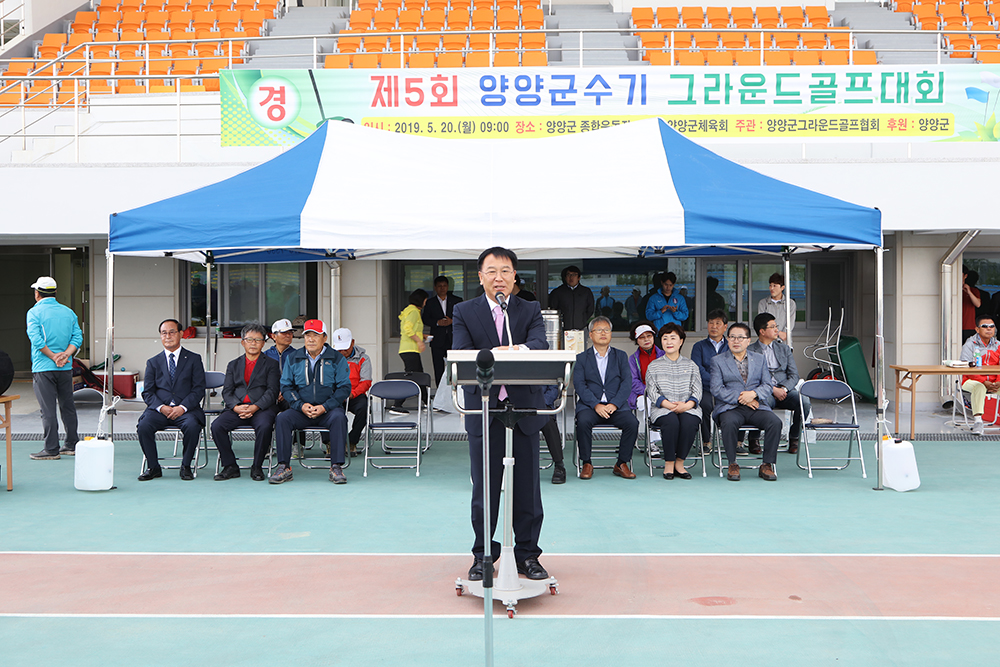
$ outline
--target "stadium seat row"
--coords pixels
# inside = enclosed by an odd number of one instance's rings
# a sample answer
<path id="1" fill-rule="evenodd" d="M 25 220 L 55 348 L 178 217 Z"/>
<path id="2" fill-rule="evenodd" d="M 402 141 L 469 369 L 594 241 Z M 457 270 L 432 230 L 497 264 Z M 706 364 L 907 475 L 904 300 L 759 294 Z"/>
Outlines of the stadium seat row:
<path id="1" fill-rule="evenodd" d="M 490 66 L 490 56 L 488 52 L 472 52 L 465 54 L 459 51 L 438 53 L 431 52 L 420 52 L 404 55 L 405 66 L 411 68 L 431 68 L 484 67 Z M 329 69 L 364 68 L 399 68 L 399 52 L 394 53 L 339 53 L 326 56 L 324 66 Z M 508 50 L 494 52 L 493 67 L 543 67 L 548 65 L 547 53 L 540 51 L 526 51 L 522 53 Z"/>
<path id="2" fill-rule="evenodd" d="M 195 11 L 211 9 L 219 10 L 236 9 L 259 9 L 274 12 L 279 4 L 279 0 L 103 0 L 99 5 L 99 9 L 123 11 L 143 9 L 150 11 L 157 10 L 171 11 L 180 10 L 185 10 Z"/>
<path id="3" fill-rule="evenodd" d="M 485 30 L 540 29 L 544 27 L 544 12 L 537 8 L 526 8 L 520 12 L 514 8 L 486 9 L 475 9 L 471 11 L 463 8 L 457 8 L 446 12 L 442 9 L 424 10 L 405 10 L 398 12 L 392 9 L 372 12 L 368 10 L 356 10 L 351 12 L 348 27 L 352 30 L 360 30 L 373 29 L 382 31 L 396 29 L 407 31 L 421 30 L 464 29 Z"/>
<path id="4" fill-rule="evenodd" d="M 149 31 L 143 32 L 112 33 L 103 33 L 94 38 L 83 32 L 67 36 L 61 33 L 51 33 L 44 35 L 42 42 L 36 50 L 36 58 L 52 60 L 73 50 L 73 58 L 112 59 L 144 58 L 148 54 L 152 59 L 179 49 L 185 53 L 194 52 L 202 56 L 209 56 L 215 54 L 228 55 L 231 42 L 234 56 L 247 53 L 247 43 L 242 41 L 226 42 L 219 41 L 192 43 L 186 40 L 200 39 L 237 39 L 250 37 L 245 31 L 231 31 L 203 34 L 183 32 Z M 168 44 L 168 40 L 185 40 Z M 77 48 L 84 44 L 92 44 L 84 48 Z M 129 42 L 142 42 L 137 44 Z"/>
<path id="5" fill-rule="evenodd" d="M 802 48 L 808 50 L 829 49 L 849 49 L 853 45 L 849 29 L 829 29 L 825 32 L 769 31 L 765 32 L 721 32 L 709 31 L 635 32 L 643 48 L 670 48 L 672 38 L 674 49 L 688 49 L 693 47 L 700 49 L 749 49 L 760 50 L 762 37 L 764 49 L 782 49 L 789 50 Z"/>
<path id="6" fill-rule="evenodd" d="M 671 65 L 686 66 L 730 66 L 751 67 L 763 65 L 768 66 L 795 66 L 846 65 L 850 64 L 851 53 L 845 50 L 801 51 L 763 51 L 763 64 L 761 51 L 751 51 L 735 50 L 719 51 L 711 50 L 701 51 L 696 49 L 675 51 L 672 61 L 670 51 L 648 51 L 650 65 L 667 66 Z M 853 63 L 861 65 L 873 65 L 877 64 L 875 51 L 855 50 L 853 54 Z"/>
<path id="7" fill-rule="evenodd" d="M 761 7 L 755 9 L 751 7 L 733 7 L 731 11 L 725 7 L 656 7 L 633 7 L 631 14 L 631 27 L 636 28 L 661 28 L 665 29 L 686 28 L 708 28 L 773 29 L 781 27 L 795 28 L 812 27 L 830 27 L 831 21 L 826 6 L 803 6 Z"/>
<path id="8" fill-rule="evenodd" d="M 114 11 L 86 12 L 77 12 L 75 19 L 70 23 L 70 33 L 95 35 L 134 31 L 156 30 L 213 31 L 234 30 L 244 30 L 262 34 L 265 19 L 273 18 L 273 14 L 262 10 L 243 9 L 217 12 L 212 10 L 195 12 L 185 11 L 138 11 L 120 12 Z"/>

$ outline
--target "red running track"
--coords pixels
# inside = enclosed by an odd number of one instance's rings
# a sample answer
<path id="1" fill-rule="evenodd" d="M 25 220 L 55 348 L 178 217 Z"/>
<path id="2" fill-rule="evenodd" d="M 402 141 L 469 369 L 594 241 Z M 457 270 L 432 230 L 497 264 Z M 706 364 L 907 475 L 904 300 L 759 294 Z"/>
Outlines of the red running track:
<path id="1" fill-rule="evenodd" d="M 472 557 L 453 555 L 72 554 L 0 552 L 0 614 L 95 615 L 341 615 L 346 616 L 393 615 L 467 616 L 483 613 L 479 598 L 455 595 L 454 580 L 466 573 Z M 519 612 L 540 616 L 703 616 L 1000 618 L 1000 556 L 758 555 L 657 555 L 545 555 L 541 561 L 559 581 L 560 595 L 520 601 Z"/>

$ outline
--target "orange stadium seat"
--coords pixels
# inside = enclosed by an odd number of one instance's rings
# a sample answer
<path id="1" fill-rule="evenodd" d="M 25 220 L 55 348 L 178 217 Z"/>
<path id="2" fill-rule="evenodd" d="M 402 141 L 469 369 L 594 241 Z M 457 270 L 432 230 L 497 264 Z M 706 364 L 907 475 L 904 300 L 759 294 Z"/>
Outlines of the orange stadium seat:
<path id="1" fill-rule="evenodd" d="M 372 19 L 372 24 L 376 30 L 383 31 L 388 31 L 396 27 L 396 24 L 398 16 L 396 10 L 379 10 L 374 13 Z"/>
<path id="2" fill-rule="evenodd" d="M 198 11 L 193 14 L 192 25 L 195 31 L 201 29 L 214 30 L 216 26 L 217 16 L 217 11 Z"/>
<path id="3" fill-rule="evenodd" d="M 827 8 L 824 6 L 805 6 L 805 12 L 812 28 L 823 28 L 828 27 L 831 23 Z"/>
<path id="4" fill-rule="evenodd" d="M 764 64 L 768 66 L 787 66 L 791 64 L 791 57 L 789 51 L 764 51 Z"/>
<path id="5" fill-rule="evenodd" d="M 475 51 L 485 51 L 489 49 L 491 44 L 491 35 L 487 33 L 482 32 L 478 33 L 473 33 L 469 35 L 469 49 Z"/>
<path id="6" fill-rule="evenodd" d="M 464 57 L 462 53 L 458 52 L 445 52 L 438 55 L 437 64 L 438 68 L 449 68 L 464 67 Z"/>
<path id="7" fill-rule="evenodd" d="M 656 11 L 656 26 L 665 29 L 676 29 L 680 24 L 680 16 L 678 7 L 658 7 Z"/>
<path id="8" fill-rule="evenodd" d="M 520 48 L 520 35 L 515 33 L 507 33 L 503 34 L 495 34 L 495 48 L 503 50 L 514 50 Z"/>
<path id="9" fill-rule="evenodd" d="M 122 0 L 119 2 L 119 6 L 122 11 L 137 10 L 141 8 L 146 0 Z"/>
<path id="10" fill-rule="evenodd" d="M 753 10 L 751 7 L 732 7 L 731 20 L 733 27 L 743 29 L 750 29 L 754 27 L 755 21 Z"/>
<path id="11" fill-rule="evenodd" d="M 877 65 L 877 56 L 875 51 L 869 50 L 855 50 L 853 56 L 854 64 L 859 65 Z"/>
<path id="12" fill-rule="evenodd" d="M 241 14 L 239 11 L 231 10 L 224 10 L 217 13 L 217 26 L 220 31 L 227 29 L 238 30 L 241 19 Z"/>
<path id="13" fill-rule="evenodd" d="M 841 66 L 849 64 L 849 55 L 847 51 L 843 50 L 824 50 L 821 55 L 821 58 L 824 65 L 831 66 Z"/>
<path id="14" fill-rule="evenodd" d="M 118 34 L 114 32 L 101 32 L 95 36 L 94 41 L 97 42 L 90 50 L 91 58 L 105 60 L 114 57 L 112 54 L 116 50 L 118 38 Z"/>
<path id="15" fill-rule="evenodd" d="M 194 45 L 194 50 L 198 57 L 203 58 L 213 57 L 221 53 L 222 42 L 200 42 L 195 44 Z"/>
<path id="16" fill-rule="evenodd" d="M 42 44 L 38 47 L 37 54 L 40 59 L 50 60 L 59 56 L 67 42 L 67 35 L 63 33 L 46 33 L 43 37 Z"/>
<path id="17" fill-rule="evenodd" d="M 826 33 L 827 38 L 832 49 L 849 49 L 852 41 L 850 33 L 846 30 L 840 31 L 835 31 L 831 30 Z"/>
<path id="18" fill-rule="evenodd" d="M 785 27 L 792 28 L 800 28 L 804 26 L 806 19 L 803 10 L 801 6 L 782 6 L 780 10 L 781 19 Z"/>
<path id="19" fill-rule="evenodd" d="M 524 50 L 534 50 L 545 49 L 547 46 L 547 41 L 545 33 L 539 32 L 523 32 L 521 35 L 521 45 Z"/>
<path id="20" fill-rule="evenodd" d="M 669 66 L 673 64 L 671 61 L 671 55 L 669 52 L 653 50 L 655 51 L 647 51 L 648 60 L 651 66 Z"/>
<path id="21" fill-rule="evenodd" d="M 325 56 L 324 61 L 324 68 L 329 69 L 346 69 L 350 67 L 351 63 L 351 54 L 345 53 L 337 53 L 335 54 L 330 54 Z"/>
<path id="22" fill-rule="evenodd" d="M 165 30 L 170 18 L 169 13 L 162 11 L 151 11 L 146 13 L 146 20 L 143 28 L 148 32 L 150 30 Z"/>
<path id="23" fill-rule="evenodd" d="M 727 51 L 722 52 L 713 50 L 705 52 L 706 61 L 708 66 L 732 66 L 734 61 L 732 53 Z"/>
<path id="24" fill-rule="evenodd" d="M 736 66 L 749 67 L 756 67 L 761 65 L 761 51 L 737 51 L 733 53 Z"/>
<path id="25" fill-rule="evenodd" d="M 495 67 L 518 67 L 520 64 L 519 54 L 515 51 L 498 51 L 494 54 L 493 65 Z"/>
<path id="26" fill-rule="evenodd" d="M 207 11 L 213 4 L 213 0 L 190 0 L 187 4 L 187 9 L 194 12 L 203 11 Z M 227 0 L 219 0 L 214 3 L 218 6 L 228 8 L 232 4 Z"/>
<path id="27" fill-rule="evenodd" d="M 379 7 L 379 0 L 358 0 L 357 5 L 357 11 L 367 11 L 373 14 Z"/>
<path id="28" fill-rule="evenodd" d="M 525 29 L 540 29 L 544 28 L 544 14 L 543 10 L 535 8 L 527 8 L 522 10 L 521 15 L 521 26 Z"/>
<path id="29" fill-rule="evenodd" d="M 241 24 L 243 29 L 249 32 L 261 33 L 264 21 L 267 19 L 265 12 L 258 10 L 244 10 L 242 14 Z"/>
<path id="30" fill-rule="evenodd" d="M 705 20 L 708 27 L 717 28 L 728 28 L 730 20 L 727 7 L 712 6 L 706 8 L 706 16 Z"/>
<path id="31" fill-rule="evenodd" d="M 402 0 L 381 0 L 380 6 L 382 10 L 394 10 L 398 13 L 402 6 Z"/>
<path id="32" fill-rule="evenodd" d="M 496 27 L 500 30 L 517 30 L 520 26 L 520 14 L 516 9 L 508 8 L 502 8 L 497 11 L 496 18 Z"/>
<path id="33" fill-rule="evenodd" d="M 451 10 L 453 11 L 457 9 L 463 9 L 471 13 L 472 9 L 472 0 L 451 0 L 450 5 Z"/>
<path id="34" fill-rule="evenodd" d="M 389 68 L 398 69 L 402 67 L 402 61 L 398 52 L 387 52 L 379 54 L 379 63 L 381 68 Z"/>
<path id="35" fill-rule="evenodd" d="M 93 26 L 97 19 L 97 12 L 89 11 L 81 11 L 76 13 L 75 18 L 71 24 L 71 30 L 73 33 L 86 32 L 88 33 L 92 31 Z"/>
<path id="36" fill-rule="evenodd" d="M 826 48 L 827 44 L 826 40 L 825 33 L 806 33 L 804 32 L 800 35 L 803 48 L 809 50 L 817 50 Z"/>
<path id="37" fill-rule="evenodd" d="M 497 10 L 506 8 L 516 9 L 519 3 L 519 0 L 495 0 L 494 5 Z"/>
<path id="38" fill-rule="evenodd" d="M 675 54 L 677 65 L 682 66 L 705 66 L 705 56 L 701 51 L 695 50 L 675 50 Z"/>
<path id="39" fill-rule="evenodd" d="M 684 27 L 690 30 L 703 27 L 704 21 L 704 10 L 700 7 L 689 7 L 685 6 L 680 9 L 680 16 Z"/>
<path id="40" fill-rule="evenodd" d="M 949 56 L 952 58 L 973 58 L 974 52 L 975 41 L 971 35 L 948 35 L 948 42 L 951 49 Z"/>
<path id="41" fill-rule="evenodd" d="M 351 12 L 349 18 L 349 25 L 351 30 L 367 30 L 371 25 L 373 12 L 369 10 L 359 9 Z"/>
<path id="42" fill-rule="evenodd" d="M 173 11 L 169 12 L 169 28 L 171 31 L 178 30 L 186 30 L 190 27 L 193 20 L 193 12 L 185 11 Z"/>
<path id="43" fill-rule="evenodd" d="M 146 13 L 142 11 L 134 10 L 123 12 L 122 19 L 119 25 L 120 30 L 125 31 L 140 31 L 146 19 Z"/>
<path id="44" fill-rule="evenodd" d="M 443 30 L 447 16 L 443 9 L 434 9 L 423 12 L 422 17 L 422 25 L 424 30 Z M 402 28 L 402 19 L 400 19 L 401 26 Z"/>
<path id="45" fill-rule="evenodd" d="M 816 51 L 797 51 L 792 54 L 793 61 L 796 66 L 820 66 L 820 54 Z"/>
<path id="46" fill-rule="evenodd" d="M 422 52 L 418 53 L 410 54 L 407 64 L 408 68 L 433 68 L 435 65 L 435 54 L 432 52 Z"/>
<path id="47" fill-rule="evenodd" d="M 465 62 L 465 67 L 489 67 L 489 54 L 485 52 L 471 52 L 466 55 Z"/>
<path id="48" fill-rule="evenodd" d="M 777 32 L 772 33 L 773 41 L 778 49 L 787 50 L 793 50 L 799 48 L 799 38 L 797 33 L 791 32 Z"/>
<path id="49" fill-rule="evenodd" d="M 495 18 L 492 8 L 488 9 L 475 9 L 472 13 L 472 25 L 474 30 L 488 30 L 493 29 Z"/>
<path id="50" fill-rule="evenodd" d="M 653 28 L 656 22 L 653 9 L 652 7 L 633 7 L 631 11 L 631 19 L 632 27 L 640 29 Z"/>
<path id="51" fill-rule="evenodd" d="M 721 33 L 721 42 L 724 49 L 731 50 L 743 50 L 746 46 L 746 38 L 744 33 Z"/>
<path id="52" fill-rule="evenodd" d="M 387 35 L 382 34 L 380 35 L 367 35 L 364 39 L 364 50 L 369 53 L 377 53 L 382 51 L 386 48 L 388 41 Z M 371 32 L 379 32 L 374 30 Z"/>
<path id="53" fill-rule="evenodd" d="M 102 10 L 98 12 L 98 17 L 94 24 L 94 29 L 98 32 L 108 32 L 118 30 L 119 23 L 122 19 L 122 12 L 109 10 Z"/>
<path id="54" fill-rule="evenodd" d="M 527 67 L 543 67 L 548 66 L 547 52 L 539 51 L 524 51 L 521 56 L 522 66 Z"/>
<path id="55" fill-rule="evenodd" d="M 696 47 L 703 50 L 712 49 L 717 49 L 719 45 L 719 36 L 717 32 L 711 31 L 695 31 L 693 34 L 694 42 Z"/>
<path id="56" fill-rule="evenodd" d="M 352 67 L 366 69 L 377 68 L 379 61 L 378 54 L 374 53 L 355 53 L 352 58 Z"/>
<path id="57" fill-rule="evenodd" d="M 417 34 L 414 40 L 415 48 L 419 51 L 427 52 L 428 51 L 433 51 L 439 48 L 441 40 L 440 36 L 436 34 Z"/>
<path id="58" fill-rule="evenodd" d="M 447 23 L 448 29 L 465 29 L 469 28 L 471 17 L 468 9 L 453 9 L 447 14 Z"/>
<path id="59" fill-rule="evenodd" d="M 435 11 L 437 10 L 446 11 L 449 6 L 448 0 L 427 0 L 426 5 L 426 11 Z"/>
<path id="60" fill-rule="evenodd" d="M 780 23 L 780 19 L 777 7 L 757 7 L 756 12 L 757 26 L 762 29 L 775 29 L 779 27 Z"/>
<path id="61" fill-rule="evenodd" d="M 419 29 L 421 25 L 422 16 L 420 10 L 405 10 L 400 12 L 397 18 L 398 28 L 404 31 L 415 31 Z"/>

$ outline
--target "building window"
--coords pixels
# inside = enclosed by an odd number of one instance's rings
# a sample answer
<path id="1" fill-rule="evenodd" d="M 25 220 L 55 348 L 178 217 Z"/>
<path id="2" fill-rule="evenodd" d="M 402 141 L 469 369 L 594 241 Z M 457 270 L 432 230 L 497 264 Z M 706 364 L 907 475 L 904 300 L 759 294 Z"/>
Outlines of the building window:
<path id="1" fill-rule="evenodd" d="M 304 294 L 305 274 L 304 264 L 293 263 L 289 264 L 226 264 L 213 267 L 211 278 L 211 290 L 212 322 L 214 326 L 231 327 L 241 327 L 249 323 L 260 323 L 266 325 L 280 318 L 293 319 L 307 312 Z M 188 264 L 187 301 L 189 305 L 189 324 L 198 327 L 205 327 L 208 295 L 205 268 L 194 264 Z M 222 297 L 220 302 L 220 284 Z"/>

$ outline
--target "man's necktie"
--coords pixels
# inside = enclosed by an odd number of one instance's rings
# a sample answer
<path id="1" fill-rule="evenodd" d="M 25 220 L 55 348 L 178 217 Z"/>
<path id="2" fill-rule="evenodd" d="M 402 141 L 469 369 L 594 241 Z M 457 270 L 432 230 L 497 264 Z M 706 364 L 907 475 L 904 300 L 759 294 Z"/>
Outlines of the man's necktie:
<path id="1" fill-rule="evenodd" d="M 493 310 L 493 314 L 498 338 L 502 345 L 504 337 L 504 313 L 500 305 L 496 305 Z M 501 386 L 499 394 L 499 399 L 504 401 L 507 397 L 507 393 L 505 387 Z"/>
<path id="2" fill-rule="evenodd" d="M 171 352 L 168 356 L 168 372 L 171 383 L 173 383 L 176 371 L 175 354 Z"/>

